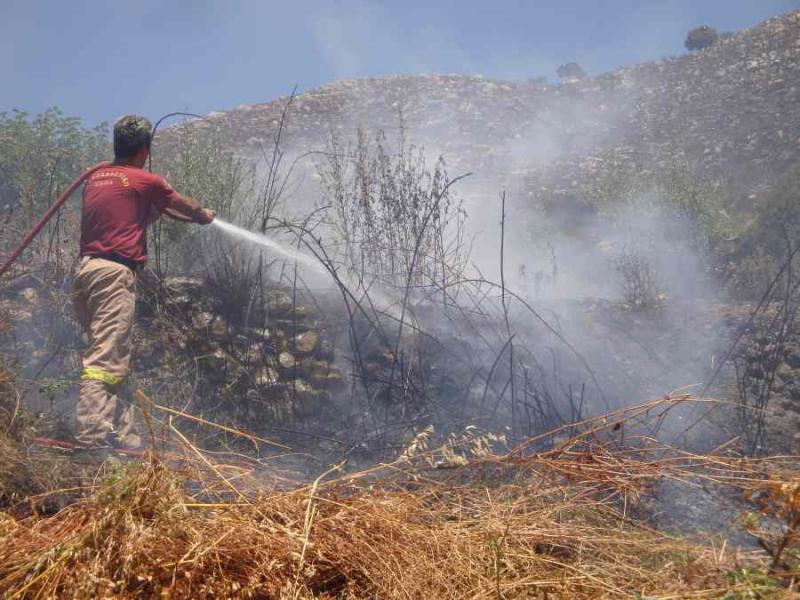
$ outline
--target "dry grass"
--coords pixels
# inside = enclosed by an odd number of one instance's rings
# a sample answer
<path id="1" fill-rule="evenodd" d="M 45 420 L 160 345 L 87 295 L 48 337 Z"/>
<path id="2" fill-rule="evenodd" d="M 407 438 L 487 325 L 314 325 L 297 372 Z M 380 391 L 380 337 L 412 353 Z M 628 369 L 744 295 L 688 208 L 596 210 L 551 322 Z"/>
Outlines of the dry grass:
<path id="1" fill-rule="evenodd" d="M 20 403 L 20 398 L 13 373 L 0 364 L 0 508 L 10 506 L 20 502 L 35 500 L 35 495 L 65 485 L 69 478 L 69 464 L 65 457 L 35 449 L 25 447 L 22 441 L 25 437 L 26 429 Z"/>
<path id="2" fill-rule="evenodd" d="M 0 461 L 0 505 L 12 502 L 17 499 L 17 495 L 20 490 L 24 488 L 23 480 L 21 476 L 21 472 L 26 464 L 25 458 L 17 443 L 4 432 L 0 431 L 0 455 L 2 458 Z"/>
<path id="3" fill-rule="evenodd" d="M 687 455 L 640 440 L 621 449 L 615 442 L 617 423 L 642 412 L 629 411 L 610 419 L 585 424 L 581 432 L 546 452 L 526 453 L 521 449 L 502 456 L 487 455 L 449 462 L 446 469 L 432 467 L 451 457 L 470 455 L 465 447 L 409 452 L 399 462 L 344 476 L 335 469 L 314 483 L 290 491 L 229 494 L 231 501 L 202 502 L 187 492 L 178 473 L 156 457 L 110 472 L 89 498 L 50 517 L 4 518 L 0 521 L 0 586 L 6 597 L 345 598 L 702 598 L 736 597 L 753 586 L 729 575 L 744 565 L 766 564 L 767 556 L 735 554 L 722 548 L 669 537 L 630 517 L 639 497 L 660 477 L 692 478 L 752 490 L 763 484 L 769 463 Z M 234 468 L 198 462 L 200 468 L 225 481 L 215 493 L 235 488 Z M 469 448 L 480 447 L 472 437 Z"/>
<path id="4" fill-rule="evenodd" d="M 17 398 L 13 374 L 0 365 L 0 457 L 0 505 L 14 500 L 18 491 L 24 488 L 22 474 L 26 462 L 24 456 L 15 437 L 15 425 L 18 407 Z M 2 327 L 2 321 L 0 317 L 0 330 Z"/>

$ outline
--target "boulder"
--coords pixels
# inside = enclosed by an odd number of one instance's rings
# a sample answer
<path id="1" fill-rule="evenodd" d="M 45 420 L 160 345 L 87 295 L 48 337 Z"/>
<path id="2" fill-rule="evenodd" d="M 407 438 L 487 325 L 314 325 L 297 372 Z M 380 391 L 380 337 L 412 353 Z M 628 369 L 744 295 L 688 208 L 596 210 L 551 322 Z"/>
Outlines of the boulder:
<path id="1" fill-rule="evenodd" d="M 271 321 L 271 323 L 276 330 L 276 335 L 281 331 L 280 335 L 291 335 L 307 331 L 311 328 L 311 324 L 305 321 L 288 318 L 276 318 Z M 300 318 L 303 316 L 298 314 L 296 317 Z"/>
<path id="2" fill-rule="evenodd" d="M 304 374 L 312 384 L 329 391 L 340 391 L 347 387 L 347 383 L 339 369 L 326 361 L 316 360 L 310 360 L 303 363 L 303 368 Z"/>
<path id="3" fill-rule="evenodd" d="M 30 287 L 27 287 L 21 290 L 20 294 L 27 302 L 31 303 L 35 303 L 39 299 L 39 295 L 38 291 L 34 288 Z"/>
<path id="4" fill-rule="evenodd" d="M 200 330 L 206 330 L 210 336 L 216 339 L 227 337 L 228 333 L 227 325 L 221 317 L 210 312 L 205 311 L 196 313 L 192 316 L 192 324 L 195 329 Z"/>
<path id="5" fill-rule="evenodd" d="M 266 328 L 253 328 L 252 333 L 254 338 L 263 342 L 269 341 L 272 337 L 272 333 L 270 329 Z"/>
<path id="6" fill-rule="evenodd" d="M 283 317 L 288 316 L 292 313 L 293 303 L 291 296 L 279 290 L 270 290 L 267 295 L 267 304 L 272 317 Z"/>
<path id="7" fill-rule="evenodd" d="M 295 357 L 291 353 L 287 352 L 281 352 L 278 356 L 278 363 L 281 369 L 288 371 L 293 371 L 297 364 Z"/>
<path id="8" fill-rule="evenodd" d="M 312 330 L 297 334 L 294 338 L 293 343 L 295 351 L 299 354 L 312 354 L 319 344 L 320 336 L 319 332 Z"/>

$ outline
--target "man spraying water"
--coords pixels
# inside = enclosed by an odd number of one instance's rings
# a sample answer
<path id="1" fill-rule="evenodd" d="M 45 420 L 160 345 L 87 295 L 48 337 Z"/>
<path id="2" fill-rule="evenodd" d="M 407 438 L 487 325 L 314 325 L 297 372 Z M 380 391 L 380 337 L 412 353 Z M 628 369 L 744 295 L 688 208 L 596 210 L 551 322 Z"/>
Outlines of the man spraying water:
<path id="1" fill-rule="evenodd" d="M 180 221 L 205 225 L 214 221 L 215 212 L 203 207 L 195 200 L 180 195 L 161 177 L 143 169 L 149 154 L 153 126 L 143 117 L 128 114 L 114 124 L 114 161 L 92 173 L 85 182 L 81 223 L 80 261 L 74 284 L 73 300 L 76 313 L 90 343 L 83 356 L 79 398 L 76 409 L 77 423 L 76 441 L 85 449 L 103 449 L 115 447 L 136 448 L 141 442 L 135 427 L 133 406 L 119 397 L 130 368 L 136 278 L 147 259 L 146 228 L 163 214 Z"/>

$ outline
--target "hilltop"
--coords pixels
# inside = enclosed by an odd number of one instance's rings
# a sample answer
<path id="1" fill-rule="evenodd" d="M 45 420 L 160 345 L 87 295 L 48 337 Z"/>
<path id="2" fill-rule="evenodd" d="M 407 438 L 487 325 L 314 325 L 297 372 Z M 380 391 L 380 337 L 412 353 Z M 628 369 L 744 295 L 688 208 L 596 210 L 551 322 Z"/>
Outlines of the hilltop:
<path id="1" fill-rule="evenodd" d="M 520 182 L 528 195 L 556 198 L 580 198 L 597 175 L 610 169 L 645 172 L 679 162 L 689 165 L 699 175 L 723 182 L 739 198 L 752 198 L 794 164 L 800 147 L 800 11 L 794 11 L 728 37 L 704 51 L 623 68 L 591 78 L 548 86 L 536 81 L 502 81 L 459 75 L 398 76 L 340 81 L 297 95 L 288 111 L 283 139 L 287 147 L 299 152 L 322 148 L 333 132 L 347 139 L 358 127 L 396 131 L 402 120 L 413 143 L 420 143 L 445 155 L 450 166 Z M 271 142 L 288 99 L 280 98 L 275 101 L 211 113 L 196 126 L 214 127 L 227 147 L 245 155 L 258 153 L 260 144 Z"/>

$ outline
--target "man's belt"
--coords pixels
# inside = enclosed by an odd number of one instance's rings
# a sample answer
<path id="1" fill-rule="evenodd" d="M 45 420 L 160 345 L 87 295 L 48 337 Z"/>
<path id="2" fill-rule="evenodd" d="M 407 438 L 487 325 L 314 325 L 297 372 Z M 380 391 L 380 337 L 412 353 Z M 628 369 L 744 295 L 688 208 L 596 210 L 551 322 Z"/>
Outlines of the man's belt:
<path id="1" fill-rule="evenodd" d="M 143 269 L 145 263 L 132 260 L 114 253 L 107 253 L 109 254 L 95 255 L 90 255 L 89 258 L 99 258 L 117 263 L 127 267 L 135 273 Z"/>

